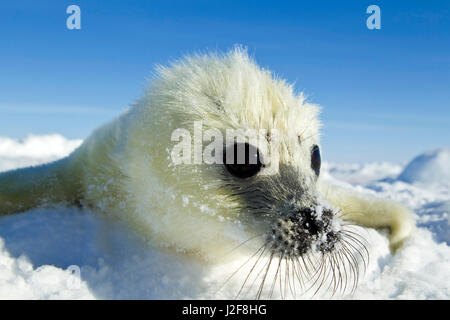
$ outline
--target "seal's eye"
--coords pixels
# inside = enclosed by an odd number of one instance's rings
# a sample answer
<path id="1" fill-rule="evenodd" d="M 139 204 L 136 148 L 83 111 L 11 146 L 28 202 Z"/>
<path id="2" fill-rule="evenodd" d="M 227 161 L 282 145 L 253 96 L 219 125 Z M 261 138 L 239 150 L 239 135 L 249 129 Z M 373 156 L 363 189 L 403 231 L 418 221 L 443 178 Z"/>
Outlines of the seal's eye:
<path id="1" fill-rule="evenodd" d="M 311 167 L 314 171 L 317 176 L 320 174 L 321 162 L 320 150 L 318 146 L 316 145 L 314 145 L 312 149 L 311 158 Z"/>
<path id="2" fill-rule="evenodd" d="M 223 157 L 224 164 L 229 173 L 239 178 L 246 178 L 251 177 L 255 175 L 260 171 L 263 166 L 261 156 L 257 148 L 247 143 L 235 143 L 234 145 L 230 146 L 224 150 Z"/>

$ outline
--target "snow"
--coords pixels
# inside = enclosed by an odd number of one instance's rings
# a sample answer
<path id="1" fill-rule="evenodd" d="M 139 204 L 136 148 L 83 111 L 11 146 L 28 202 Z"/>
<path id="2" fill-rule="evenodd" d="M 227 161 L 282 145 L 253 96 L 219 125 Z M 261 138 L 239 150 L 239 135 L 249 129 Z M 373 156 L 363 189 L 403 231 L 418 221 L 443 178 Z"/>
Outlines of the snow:
<path id="1" fill-rule="evenodd" d="M 217 290 L 231 272 L 245 260 L 228 261 L 221 265 L 210 265 L 202 263 L 191 257 L 154 247 L 119 222 L 86 210 L 56 207 L 49 209 L 38 208 L 22 214 L 0 218 L 0 299 L 113 299 L 232 298 L 246 274 L 236 276 L 227 287 Z M 419 156 L 406 166 L 387 163 L 347 164 L 324 164 L 323 176 L 328 181 L 369 195 L 399 201 L 413 210 L 417 217 L 418 230 L 395 255 L 390 252 L 386 234 L 384 230 L 363 229 L 369 243 L 370 260 L 366 272 L 354 294 L 337 295 L 333 298 L 356 299 L 450 299 L 450 225 L 449 148 L 441 148 Z M 7 138 L 0 138 L 0 171 L 50 161 L 66 155 L 81 143 L 77 140 L 69 140 L 59 135 L 30 136 L 22 142 Z"/>

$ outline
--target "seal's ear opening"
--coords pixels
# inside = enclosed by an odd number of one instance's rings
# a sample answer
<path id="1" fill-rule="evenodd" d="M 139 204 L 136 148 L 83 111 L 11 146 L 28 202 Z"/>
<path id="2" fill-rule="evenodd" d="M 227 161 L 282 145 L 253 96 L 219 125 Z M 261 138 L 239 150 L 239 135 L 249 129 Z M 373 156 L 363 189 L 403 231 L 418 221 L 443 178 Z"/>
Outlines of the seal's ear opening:
<path id="1" fill-rule="evenodd" d="M 317 177 L 318 175 L 319 177 L 321 165 L 321 159 L 320 150 L 318 146 L 316 145 L 314 145 L 312 149 L 311 156 L 311 167 L 314 171 Z"/>

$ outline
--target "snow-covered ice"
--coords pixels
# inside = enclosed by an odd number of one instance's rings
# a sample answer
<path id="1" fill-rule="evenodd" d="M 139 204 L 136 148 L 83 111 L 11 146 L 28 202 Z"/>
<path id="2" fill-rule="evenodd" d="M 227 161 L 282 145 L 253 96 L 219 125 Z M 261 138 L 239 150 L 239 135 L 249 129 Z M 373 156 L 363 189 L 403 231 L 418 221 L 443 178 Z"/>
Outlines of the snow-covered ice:
<path id="1" fill-rule="evenodd" d="M 214 293 L 207 289 L 223 280 L 225 271 L 230 270 L 230 266 L 207 267 L 190 258 L 154 248 L 120 223 L 86 210 L 82 211 L 76 208 L 54 208 L 50 209 L 35 209 L 22 214 L 0 218 L 0 298 L 33 299 L 122 299 L 195 298 L 222 298 L 231 297 L 225 292 Z M 355 293 L 333 298 L 358 299 L 450 299 L 450 148 L 442 148 L 419 155 L 406 166 L 388 163 L 348 164 L 325 163 L 323 177 L 328 181 L 369 195 L 399 201 L 413 210 L 417 217 L 418 230 L 394 256 L 390 253 L 385 232 L 371 229 L 365 230 L 369 240 L 370 261 L 368 268 Z M 7 138 L 0 138 L 0 171 L 47 162 L 65 156 L 80 144 L 80 140 L 69 140 L 59 135 L 30 136 L 23 142 Z"/>

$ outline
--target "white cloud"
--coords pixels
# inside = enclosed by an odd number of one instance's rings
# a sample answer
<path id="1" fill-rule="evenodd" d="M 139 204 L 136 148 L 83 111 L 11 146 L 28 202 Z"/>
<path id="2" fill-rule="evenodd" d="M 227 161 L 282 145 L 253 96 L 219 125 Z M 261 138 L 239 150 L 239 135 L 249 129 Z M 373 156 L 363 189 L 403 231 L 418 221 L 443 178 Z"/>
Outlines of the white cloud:
<path id="1" fill-rule="evenodd" d="M 0 137 L 0 171 L 4 171 L 29 166 L 33 166 L 59 159 L 68 155 L 82 143 L 82 140 L 70 140 L 58 134 L 51 134 L 47 135 L 29 135 L 23 140 L 18 140 L 7 137 Z"/>

